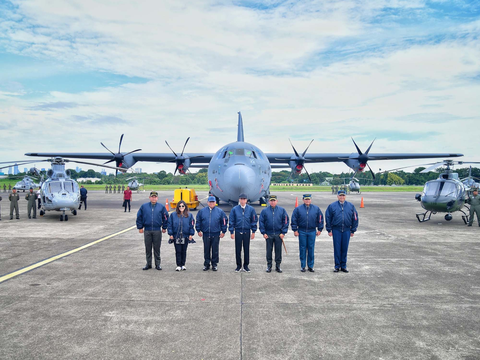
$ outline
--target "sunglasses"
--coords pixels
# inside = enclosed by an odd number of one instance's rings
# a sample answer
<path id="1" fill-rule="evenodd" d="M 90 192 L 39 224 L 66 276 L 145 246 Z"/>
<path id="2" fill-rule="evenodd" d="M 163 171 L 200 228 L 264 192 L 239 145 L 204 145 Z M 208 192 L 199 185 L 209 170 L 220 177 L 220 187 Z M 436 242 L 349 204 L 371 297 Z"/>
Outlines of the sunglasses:
<path id="1" fill-rule="evenodd" d="M 182 205 L 177 206 L 180 208 L 184 208 L 186 206 Z"/>

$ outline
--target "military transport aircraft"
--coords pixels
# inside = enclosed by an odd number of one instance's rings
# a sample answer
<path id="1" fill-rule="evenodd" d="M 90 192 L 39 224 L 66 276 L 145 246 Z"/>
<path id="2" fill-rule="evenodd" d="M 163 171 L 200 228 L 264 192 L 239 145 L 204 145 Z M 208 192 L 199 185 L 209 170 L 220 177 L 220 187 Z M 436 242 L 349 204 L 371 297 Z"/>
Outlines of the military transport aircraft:
<path id="1" fill-rule="evenodd" d="M 250 202 L 258 201 L 264 205 L 269 194 L 272 168 L 283 168 L 290 167 L 292 171 L 298 174 L 305 169 L 305 163 L 328 162 L 343 162 L 357 173 L 364 170 L 369 160 L 383 160 L 458 157 L 464 155 L 453 153 L 389 153 L 369 154 L 372 144 L 364 154 L 354 141 L 357 152 L 340 154 L 317 153 L 307 154 L 308 148 L 300 155 L 293 146 L 294 153 L 270 153 L 266 154 L 256 146 L 244 141 L 243 120 L 239 111 L 237 140 L 222 147 L 215 154 L 207 153 L 184 154 L 185 145 L 181 155 L 166 153 L 141 153 L 136 150 L 132 152 L 122 153 L 120 150 L 123 134 L 120 141 L 118 153 L 50 153 L 27 153 L 26 156 L 39 156 L 43 157 L 58 156 L 69 158 L 102 159 L 111 162 L 115 161 L 116 166 L 126 170 L 139 161 L 158 162 L 176 162 L 176 169 L 183 173 L 190 168 L 208 168 L 208 181 L 211 193 L 219 200 L 236 203 L 240 194 L 245 192 Z"/>

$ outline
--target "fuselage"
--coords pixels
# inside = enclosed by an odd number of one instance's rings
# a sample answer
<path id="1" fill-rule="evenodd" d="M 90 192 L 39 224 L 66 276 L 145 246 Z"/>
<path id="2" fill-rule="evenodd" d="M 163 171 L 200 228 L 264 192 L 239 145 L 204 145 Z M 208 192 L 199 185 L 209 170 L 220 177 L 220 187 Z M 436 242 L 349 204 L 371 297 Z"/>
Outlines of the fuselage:
<path id="1" fill-rule="evenodd" d="M 421 197 L 421 205 L 426 210 L 436 212 L 448 212 L 448 213 L 460 210 L 465 205 L 465 190 L 463 184 L 457 180 L 450 180 L 439 179 L 428 181 L 425 185 L 423 193 Z"/>
<path id="2" fill-rule="evenodd" d="M 208 169 L 208 176 L 210 192 L 221 200 L 227 202 L 238 202 L 239 195 L 243 193 L 247 195 L 249 201 L 253 202 L 268 195 L 271 178 L 271 168 L 270 163 L 264 153 L 257 147 L 251 144 L 241 141 L 237 141 L 226 145 L 216 152 L 209 164 Z"/>

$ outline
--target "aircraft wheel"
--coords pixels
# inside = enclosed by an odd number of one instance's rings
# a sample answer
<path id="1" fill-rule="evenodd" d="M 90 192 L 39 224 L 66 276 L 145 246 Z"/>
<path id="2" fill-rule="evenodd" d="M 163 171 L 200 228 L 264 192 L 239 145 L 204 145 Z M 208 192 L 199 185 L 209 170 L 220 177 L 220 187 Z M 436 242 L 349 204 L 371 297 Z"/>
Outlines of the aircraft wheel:
<path id="1" fill-rule="evenodd" d="M 77 210 L 73 210 L 72 213 L 75 217 L 77 214 Z"/>
<path id="2" fill-rule="evenodd" d="M 451 221 L 452 219 L 452 215 L 450 214 L 446 214 L 445 217 L 446 222 L 447 221 Z"/>
<path id="3" fill-rule="evenodd" d="M 40 216 L 44 216 L 45 212 L 42 210 L 40 210 L 40 214 L 39 212 Z"/>
<path id="4" fill-rule="evenodd" d="M 65 217 L 65 221 L 68 221 L 68 215 L 63 216 Z"/>
<path id="5" fill-rule="evenodd" d="M 64 221 L 63 216 L 64 215 L 60 215 L 60 221 Z"/>

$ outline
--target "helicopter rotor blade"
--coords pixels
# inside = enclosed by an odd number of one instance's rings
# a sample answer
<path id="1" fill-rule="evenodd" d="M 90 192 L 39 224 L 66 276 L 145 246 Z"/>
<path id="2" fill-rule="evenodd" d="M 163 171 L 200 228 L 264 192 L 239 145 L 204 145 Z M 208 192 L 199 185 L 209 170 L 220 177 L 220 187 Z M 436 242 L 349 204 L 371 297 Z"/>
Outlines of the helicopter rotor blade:
<path id="1" fill-rule="evenodd" d="M 104 167 L 117 170 L 117 171 L 119 170 L 123 171 L 124 169 L 124 168 L 109 166 L 104 165 L 106 164 L 100 164 L 88 162 L 73 160 L 68 159 L 64 159 L 65 162 L 70 162 L 83 164 L 96 166 L 100 167 Z"/>

